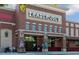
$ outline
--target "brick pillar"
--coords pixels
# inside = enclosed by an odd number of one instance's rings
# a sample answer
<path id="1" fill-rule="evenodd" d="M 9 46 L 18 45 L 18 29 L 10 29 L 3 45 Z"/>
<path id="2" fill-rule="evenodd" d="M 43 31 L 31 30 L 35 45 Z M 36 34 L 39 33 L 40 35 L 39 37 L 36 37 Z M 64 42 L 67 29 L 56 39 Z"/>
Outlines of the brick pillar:
<path id="1" fill-rule="evenodd" d="M 63 39 L 63 44 L 62 51 L 65 52 L 66 52 L 67 48 L 66 47 L 66 36 L 64 36 Z"/>
<path id="2" fill-rule="evenodd" d="M 44 35 L 43 45 L 41 46 L 43 46 L 42 49 L 43 52 L 47 52 L 48 50 L 48 37 L 46 33 Z"/>
<path id="3" fill-rule="evenodd" d="M 37 51 L 39 46 L 40 47 L 40 51 L 42 51 L 42 46 L 43 36 L 37 36 Z"/>

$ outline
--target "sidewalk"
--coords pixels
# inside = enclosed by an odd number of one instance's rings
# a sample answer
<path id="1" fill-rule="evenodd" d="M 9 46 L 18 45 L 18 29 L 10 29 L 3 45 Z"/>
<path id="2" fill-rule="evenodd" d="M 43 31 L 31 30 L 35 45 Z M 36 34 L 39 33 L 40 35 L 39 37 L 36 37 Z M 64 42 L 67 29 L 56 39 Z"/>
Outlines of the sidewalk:
<path id="1" fill-rule="evenodd" d="M 74 52 L 58 52 L 52 51 L 54 52 L 32 52 L 20 53 L 11 53 L 13 52 L 9 53 L 0 53 L 0 55 L 79 55 L 79 51 L 77 52 L 78 51 Z"/>

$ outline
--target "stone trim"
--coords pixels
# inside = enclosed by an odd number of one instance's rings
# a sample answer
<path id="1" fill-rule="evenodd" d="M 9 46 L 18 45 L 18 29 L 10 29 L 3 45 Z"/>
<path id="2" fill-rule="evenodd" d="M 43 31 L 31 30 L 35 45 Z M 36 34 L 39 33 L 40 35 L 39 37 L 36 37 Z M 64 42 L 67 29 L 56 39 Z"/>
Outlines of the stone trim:
<path id="1" fill-rule="evenodd" d="M 0 21 L 0 24 L 9 24 L 14 26 L 16 24 L 14 23 L 8 22 L 4 22 Z"/>

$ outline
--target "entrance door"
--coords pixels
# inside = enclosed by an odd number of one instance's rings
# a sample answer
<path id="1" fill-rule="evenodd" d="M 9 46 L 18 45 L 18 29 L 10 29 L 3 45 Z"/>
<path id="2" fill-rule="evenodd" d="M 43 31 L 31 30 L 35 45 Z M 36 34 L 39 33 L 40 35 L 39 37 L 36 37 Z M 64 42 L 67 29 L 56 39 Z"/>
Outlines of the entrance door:
<path id="1" fill-rule="evenodd" d="M 27 36 L 27 35 L 23 38 L 25 38 L 25 47 L 26 51 L 37 51 L 37 41 L 35 36 Z"/>
<path id="2" fill-rule="evenodd" d="M 8 29 L 1 29 L 0 32 L 1 38 L 0 36 L 1 40 L 1 44 L 0 42 L 1 46 L 2 52 L 4 48 L 8 47 L 12 47 L 12 30 Z"/>
<path id="3" fill-rule="evenodd" d="M 59 38 L 55 37 L 48 37 L 48 50 L 51 51 L 61 51 L 61 40 Z"/>
<path id="4" fill-rule="evenodd" d="M 50 51 L 54 50 L 55 44 L 55 38 L 48 37 L 48 50 Z"/>

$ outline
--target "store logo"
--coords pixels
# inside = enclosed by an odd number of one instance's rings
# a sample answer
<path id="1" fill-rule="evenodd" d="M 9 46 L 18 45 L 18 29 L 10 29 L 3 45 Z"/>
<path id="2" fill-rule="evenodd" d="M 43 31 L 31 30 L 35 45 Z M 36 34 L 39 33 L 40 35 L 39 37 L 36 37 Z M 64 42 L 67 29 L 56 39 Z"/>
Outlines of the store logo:
<path id="1" fill-rule="evenodd" d="M 21 4 L 20 3 L 19 8 L 21 12 L 25 12 L 26 8 L 26 5 L 25 4 Z"/>

